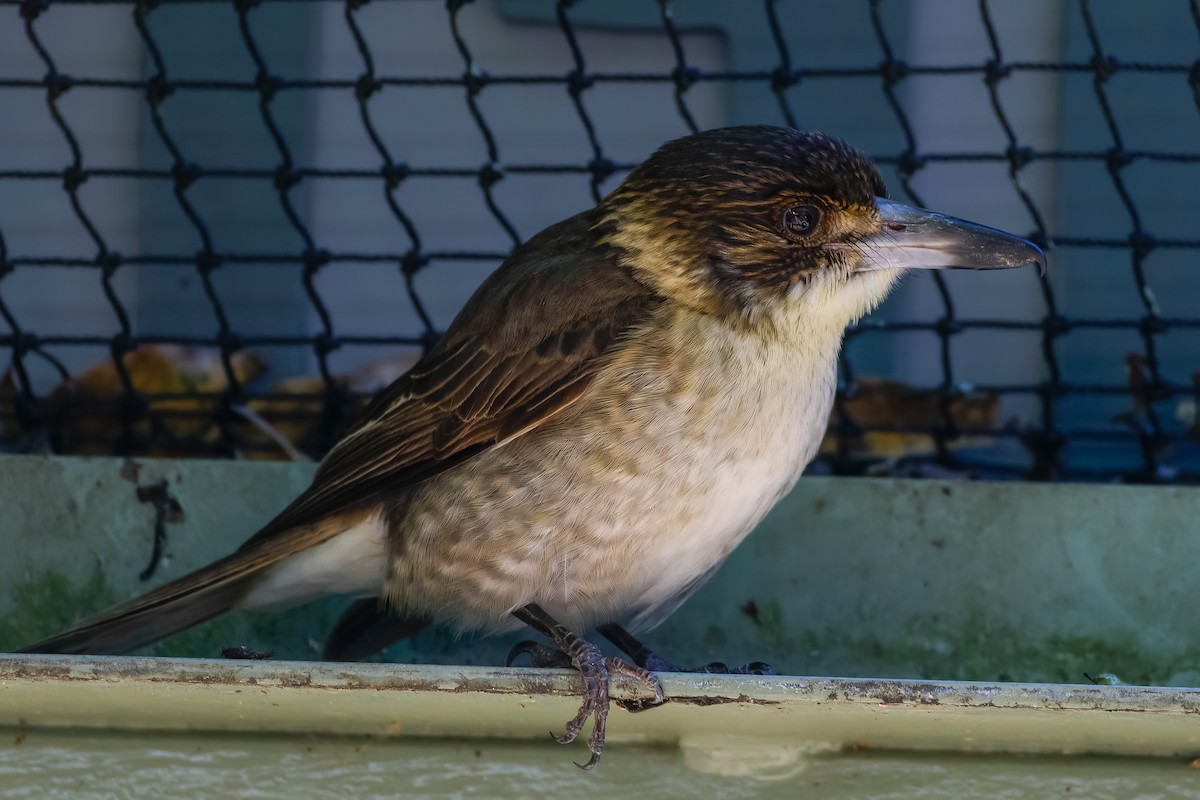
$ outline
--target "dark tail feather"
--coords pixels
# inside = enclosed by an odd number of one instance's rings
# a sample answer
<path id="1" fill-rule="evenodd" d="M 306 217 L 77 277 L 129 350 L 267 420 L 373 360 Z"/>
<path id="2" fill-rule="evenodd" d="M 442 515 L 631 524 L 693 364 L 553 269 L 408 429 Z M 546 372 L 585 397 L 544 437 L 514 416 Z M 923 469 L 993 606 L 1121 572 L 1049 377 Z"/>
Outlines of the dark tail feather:
<path id="1" fill-rule="evenodd" d="M 235 554 L 96 616 L 83 620 L 68 630 L 19 650 L 25 653 L 98 654 L 121 654 L 166 637 L 229 611 L 247 591 L 263 565 L 241 554 Z"/>
<path id="2" fill-rule="evenodd" d="M 369 597 L 354 601 L 341 616 L 326 640 L 322 658 L 331 661 L 357 661 L 370 656 L 390 645 L 416 633 L 428 623 L 425 619 L 400 615 L 378 597 Z"/>

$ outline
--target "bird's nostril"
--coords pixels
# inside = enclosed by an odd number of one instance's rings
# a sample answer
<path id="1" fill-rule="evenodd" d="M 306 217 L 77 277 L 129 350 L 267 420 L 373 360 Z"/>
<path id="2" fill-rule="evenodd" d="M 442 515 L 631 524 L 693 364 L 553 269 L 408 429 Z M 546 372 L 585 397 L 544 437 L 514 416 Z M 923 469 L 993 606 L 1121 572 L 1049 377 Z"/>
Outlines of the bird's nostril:
<path id="1" fill-rule="evenodd" d="M 884 224 L 887 230 L 895 232 L 902 232 L 908 229 L 908 226 L 902 223 L 894 222 L 888 222 Z"/>

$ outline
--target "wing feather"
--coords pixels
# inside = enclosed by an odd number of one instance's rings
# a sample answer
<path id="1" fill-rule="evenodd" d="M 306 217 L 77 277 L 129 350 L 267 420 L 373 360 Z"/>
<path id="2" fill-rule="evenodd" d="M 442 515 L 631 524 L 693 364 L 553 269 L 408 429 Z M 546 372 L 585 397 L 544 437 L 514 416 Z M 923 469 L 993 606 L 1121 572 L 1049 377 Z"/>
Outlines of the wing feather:
<path id="1" fill-rule="evenodd" d="M 594 212 L 587 212 L 546 230 L 517 250 L 473 295 L 438 344 L 425 357 L 373 401 L 351 433 L 334 447 L 320 466 L 309 489 L 242 547 L 255 549 L 283 533 L 405 489 L 468 460 L 498 444 L 532 430 L 582 397 L 608 356 L 627 342 L 630 333 L 647 320 L 660 300 L 628 272 L 613 249 L 597 242 Z"/>

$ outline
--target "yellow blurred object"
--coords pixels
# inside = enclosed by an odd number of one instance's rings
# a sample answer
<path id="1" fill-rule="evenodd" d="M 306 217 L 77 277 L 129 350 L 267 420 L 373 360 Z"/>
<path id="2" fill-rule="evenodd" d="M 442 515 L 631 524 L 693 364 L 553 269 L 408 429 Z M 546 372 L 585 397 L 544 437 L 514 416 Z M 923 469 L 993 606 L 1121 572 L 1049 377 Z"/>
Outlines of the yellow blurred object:
<path id="1" fill-rule="evenodd" d="M 251 400 L 242 407 L 233 409 L 244 418 L 231 426 L 233 437 L 243 457 L 254 460 L 309 460 L 303 450 L 316 435 L 325 407 L 326 381 L 320 376 L 288 377 L 272 387 L 266 397 Z M 335 375 L 334 382 L 339 389 L 345 389 L 345 378 Z M 214 438 L 219 434 L 214 428 L 209 435 Z"/>
<path id="2" fill-rule="evenodd" d="M 1148 425 L 1147 410 L 1154 402 L 1169 399 L 1171 395 L 1161 391 L 1155 391 L 1158 386 L 1153 377 L 1149 360 L 1143 353 L 1131 353 L 1126 355 L 1126 375 L 1131 397 L 1131 409 L 1114 416 L 1114 421 L 1132 423 L 1140 429 Z M 1200 420 L 1197 413 L 1197 405 L 1200 400 L 1200 372 L 1195 372 L 1192 377 L 1194 389 L 1193 397 L 1180 400 L 1175 407 L 1173 417 L 1186 428 L 1187 433 L 1190 437 L 1200 439 Z"/>
<path id="3" fill-rule="evenodd" d="M 1175 411 L 1175 418 L 1187 427 L 1191 437 L 1200 439 L 1200 372 L 1195 372 L 1192 377 L 1194 388 L 1194 398 L 1181 400 Z"/>
<path id="4" fill-rule="evenodd" d="M 1145 409 L 1154 381 L 1148 358 L 1142 353 L 1130 353 L 1125 356 L 1126 366 L 1126 376 L 1132 400 L 1132 408 L 1130 413 L 1137 414 Z"/>
<path id="5" fill-rule="evenodd" d="M 850 454 L 854 458 L 877 459 L 894 459 L 934 452 L 936 446 L 931 434 L 903 432 L 914 429 L 931 429 L 943 423 L 942 396 L 938 390 L 919 389 L 897 381 L 874 378 L 860 378 L 855 381 L 854 395 L 846 398 L 832 411 L 829 429 L 822 443 L 821 453 L 831 454 L 838 452 L 837 426 L 841 423 L 840 413 L 844 411 L 848 420 L 864 430 L 860 433 L 847 434 Z M 999 426 L 999 396 L 994 393 L 967 394 L 951 399 L 948 412 L 955 426 L 967 434 L 948 443 L 951 448 L 978 446 L 991 437 L 971 435 L 971 431 L 992 430 Z"/>
<path id="6" fill-rule="evenodd" d="M 134 436 L 150 438 L 159 431 L 150 455 L 194 455 L 194 445 L 209 429 L 219 399 L 207 396 L 229 388 L 219 349 L 174 345 L 141 345 L 121 357 L 132 391 L 144 400 L 146 409 L 131 422 L 130 431 Z M 65 434 L 65 446 L 69 453 L 89 455 L 113 453 L 123 431 L 120 403 L 127 390 L 112 358 L 88 367 L 54 389 L 47 398 L 48 416 L 55 420 Z M 248 383 L 266 372 L 266 363 L 259 355 L 237 351 L 229 359 L 238 383 Z"/>
<path id="7" fill-rule="evenodd" d="M 327 384 L 322 376 L 303 376 L 284 379 L 269 391 L 268 396 L 250 401 L 240 410 L 246 423 L 234 427 L 234 439 L 243 450 L 244 457 L 254 460 L 308 460 L 304 451 L 318 441 L 325 423 Z M 333 376 L 335 387 L 348 395 L 338 419 L 334 421 L 335 434 L 340 435 L 365 407 L 373 394 L 386 387 L 410 369 L 420 357 L 420 348 L 413 347 L 362 365 L 349 374 Z"/>

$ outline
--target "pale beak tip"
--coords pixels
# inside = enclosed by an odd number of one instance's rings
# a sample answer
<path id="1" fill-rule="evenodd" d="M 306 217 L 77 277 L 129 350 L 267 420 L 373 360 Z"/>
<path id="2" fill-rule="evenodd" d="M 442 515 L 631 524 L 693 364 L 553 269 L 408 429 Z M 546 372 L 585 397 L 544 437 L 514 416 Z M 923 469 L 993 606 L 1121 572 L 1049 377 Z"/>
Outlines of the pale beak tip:
<path id="1" fill-rule="evenodd" d="M 1040 277 L 1045 277 L 1048 269 L 1048 263 L 1046 255 L 1043 249 L 1037 245 L 1030 242 L 1030 246 L 1036 251 L 1036 255 L 1032 263 L 1038 267 Z"/>
<path id="2" fill-rule="evenodd" d="M 1024 251 L 1022 261 L 1014 266 L 1036 266 L 1039 272 L 1039 276 L 1043 277 L 1047 274 L 1048 264 L 1047 258 L 1043 249 L 1032 241 L 1027 239 L 1021 239 L 1020 242 Z"/>

